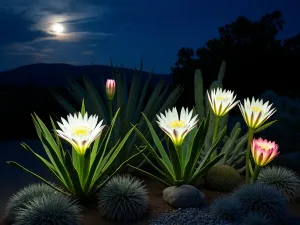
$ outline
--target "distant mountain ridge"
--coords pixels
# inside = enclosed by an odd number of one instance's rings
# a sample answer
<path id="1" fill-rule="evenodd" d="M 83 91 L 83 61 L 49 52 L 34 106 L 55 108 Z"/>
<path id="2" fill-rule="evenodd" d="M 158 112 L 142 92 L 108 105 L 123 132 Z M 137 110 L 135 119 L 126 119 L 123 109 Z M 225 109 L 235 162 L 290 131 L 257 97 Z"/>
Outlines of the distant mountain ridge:
<path id="1" fill-rule="evenodd" d="M 36 64 L 32 64 L 19 67 L 6 71 L 0 72 L 0 84 L 3 85 L 23 86 L 29 84 L 33 86 L 40 87 L 66 87 L 68 84 L 68 78 L 77 80 L 86 75 L 95 85 L 101 84 L 101 75 L 103 75 L 104 80 L 112 77 L 113 69 L 117 68 L 117 69 L 121 71 L 122 76 L 126 75 L 126 81 L 131 82 L 134 71 L 133 69 L 124 68 L 118 67 L 114 67 L 102 65 L 90 65 L 78 66 L 67 64 L 55 64 L 40 63 Z M 151 83 L 155 85 L 158 81 L 163 80 L 167 83 L 171 83 L 171 75 L 165 74 L 154 74 Z M 149 76 L 149 72 L 143 72 L 142 76 L 146 78 Z"/>

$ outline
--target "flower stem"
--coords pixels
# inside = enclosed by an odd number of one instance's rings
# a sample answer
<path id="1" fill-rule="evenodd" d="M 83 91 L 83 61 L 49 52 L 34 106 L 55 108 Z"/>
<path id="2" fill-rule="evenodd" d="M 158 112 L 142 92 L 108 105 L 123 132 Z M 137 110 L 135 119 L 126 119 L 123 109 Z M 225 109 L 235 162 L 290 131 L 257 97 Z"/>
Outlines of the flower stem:
<path id="1" fill-rule="evenodd" d="M 79 177 L 82 187 L 84 187 L 84 185 L 87 179 L 89 171 L 90 163 L 90 152 L 86 152 L 83 154 L 78 154 L 78 165 L 79 163 L 78 173 Z"/>
<path id="2" fill-rule="evenodd" d="M 112 110 L 112 100 L 109 100 L 109 106 L 110 118 L 110 122 L 111 122 L 113 117 Z"/>
<path id="3" fill-rule="evenodd" d="M 249 184 L 250 182 L 250 166 L 249 164 L 251 163 L 250 159 L 250 155 L 251 143 L 253 139 L 254 133 L 254 129 L 250 128 L 248 130 L 248 140 L 246 154 L 246 160 L 245 158 L 246 162 L 246 184 Z"/>
<path id="4" fill-rule="evenodd" d="M 180 152 L 182 151 L 181 146 L 172 145 L 174 146 L 173 150 L 171 147 L 170 152 L 170 154 L 172 162 L 175 175 L 176 180 L 178 181 L 182 179 L 181 161 Z"/>
<path id="5" fill-rule="evenodd" d="M 212 145 L 213 145 L 217 136 L 218 131 L 221 117 L 220 116 L 216 116 L 215 122 L 214 131 L 212 139 Z M 211 160 L 214 158 L 216 151 L 215 149 L 214 152 L 213 151 L 210 157 L 210 161 Z"/>
<path id="6" fill-rule="evenodd" d="M 84 166 L 84 155 L 82 154 L 78 154 L 78 172 L 81 184 L 83 185 L 83 178 L 82 174 L 83 176 Z"/>
<path id="7" fill-rule="evenodd" d="M 254 172 L 252 177 L 252 181 L 254 184 L 257 180 L 259 173 L 261 169 L 261 167 L 259 165 L 255 164 L 255 167 Z"/>

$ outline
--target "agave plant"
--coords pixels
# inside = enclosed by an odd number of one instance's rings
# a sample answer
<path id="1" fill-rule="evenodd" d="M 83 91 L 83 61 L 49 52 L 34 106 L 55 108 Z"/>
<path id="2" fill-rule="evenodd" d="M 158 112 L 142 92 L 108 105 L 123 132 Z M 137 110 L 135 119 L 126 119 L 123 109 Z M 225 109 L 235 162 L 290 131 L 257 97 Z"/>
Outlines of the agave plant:
<path id="1" fill-rule="evenodd" d="M 169 85 L 164 85 L 164 81 L 160 81 L 152 91 L 149 87 L 153 73 L 153 69 L 150 75 L 145 81 L 142 73 L 143 66 L 141 61 L 140 71 L 134 70 L 134 72 L 131 85 L 128 91 L 127 88 L 126 76 L 122 75 L 116 68 L 113 74 L 113 77 L 116 81 L 116 95 L 112 105 L 114 113 L 117 108 L 121 108 L 116 124 L 118 128 L 111 136 L 112 144 L 120 138 L 124 137 L 129 129 L 131 128 L 130 123 L 137 124 L 137 128 L 144 134 L 146 138 L 150 137 L 149 130 L 141 114 L 142 110 L 152 124 L 154 123 L 156 113 L 164 110 L 173 106 L 176 102 L 183 89 L 180 85 L 173 90 L 169 91 Z M 110 103 L 106 97 L 105 89 L 105 85 L 97 89 L 87 77 L 83 77 L 83 86 L 74 81 L 70 81 L 70 86 L 69 90 L 73 98 L 79 103 L 83 97 L 86 103 L 86 107 L 88 111 L 96 114 L 100 117 L 104 119 L 104 123 L 108 123 L 110 121 L 110 117 L 109 113 Z M 137 138 L 137 134 L 134 133 L 125 144 L 124 149 L 117 158 L 116 165 L 120 164 L 119 160 L 128 159 L 135 152 L 135 145 L 139 146 L 143 143 Z M 64 98 L 54 91 L 53 94 L 60 104 L 69 112 L 74 112 L 75 108 Z M 133 160 L 131 164 L 139 167 L 144 164 L 144 159 L 142 157 L 138 157 Z M 163 139 L 163 133 L 161 130 L 158 134 L 161 139 Z M 104 80 L 101 81 L 104 85 Z"/>
<path id="2" fill-rule="evenodd" d="M 158 125 L 169 137 L 167 140 L 167 148 L 164 147 L 150 122 L 144 114 L 145 119 L 149 128 L 153 140 L 156 146 L 157 150 L 152 147 L 140 130 L 133 126 L 136 132 L 143 141 L 159 166 L 158 168 L 145 154 L 142 154 L 149 164 L 159 173 L 160 177 L 128 164 L 128 166 L 169 186 L 179 186 L 183 184 L 193 184 L 223 157 L 224 153 L 218 155 L 210 160 L 212 154 L 222 139 L 225 133 L 225 129 L 219 134 L 217 136 L 215 141 L 210 149 L 199 165 L 197 163 L 200 157 L 208 127 L 208 119 L 203 119 L 198 127 L 197 115 L 192 118 L 193 112 L 186 109 L 182 108 L 179 116 L 175 106 L 171 111 L 170 109 L 165 111 L 165 115 L 161 114 L 157 115 L 158 121 L 157 120 Z"/>
<path id="3" fill-rule="evenodd" d="M 49 159 L 44 158 L 35 152 L 25 143 L 21 144 L 23 148 L 33 154 L 57 179 L 64 188 L 64 190 L 58 188 L 37 174 L 27 169 L 18 163 L 13 161 L 8 161 L 8 164 L 12 165 L 29 173 L 48 185 L 57 191 L 67 195 L 75 196 L 84 199 L 92 196 L 102 187 L 108 182 L 111 177 L 134 157 L 140 153 L 135 154 L 123 161 L 113 173 L 108 174 L 113 162 L 122 149 L 125 143 L 132 132 L 133 128 L 127 132 L 124 138 L 113 143 L 113 147 L 109 149 L 108 145 L 110 138 L 119 110 L 116 113 L 108 130 L 102 138 L 102 120 L 97 124 L 98 116 L 88 116 L 83 101 L 81 111 L 77 114 L 68 116 L 68 121 L 62 118 L 62 123 L 58 123 L 61 130 L 56 129 L 56 126 L 51 118 L 52 127 L 54 132 L 52 134 L 40 118 L 36 115 L 32 116 L 37 133 L 42 144 Z M 59 137 L 67 141 L 72 147 L 71 151 L 64 149 Z"/>
<path id="4" fill-rule="evenodd" d="M 194 83 L 195 105 L 195 111 L 199 116 L 199 120 L 206 118 L 209 114 L 209 121 L 208 132 L 205 139 L 204 148 L 202 152 L 202 158 L 205 157 L 209 149 L 211 148 L 214 137 L 216 133 L 220 133 L 227 125 L 229 117 L 229 114 L 227 113 L 220 118 L 214 113 L 212 108 L 210 102 L 209 96 L 204 94 L 203 79 L 201 70 L 197 69 L 194 76 Z M 247 142 L 248 137 L 248 133 L 241 136 L 241 126 L 239 122 L 237 122 L 229 134 L 229 131 L 224 137 L 222 141 L 223 145 L 218 146 L 217 153 L 224 153 L 224 156 L 217 164 L 229 165 L 237 168 L 239 172 L 243 172 L 245 169 L 245 163 L 246 149 L 245 145 Z M 215 89 L 222 88 L 223 86 L 222 82 L 224 77 L 226 64 L 224 60 L 221 65 L 217 79 L 211 85 L 207 93 L 211 93 Z M 264 130 L 276 121 L 272 121 L 267 123 L 254 131 L 255 134 Z M 216 130 L 216 123 L 219 123 Z"/>

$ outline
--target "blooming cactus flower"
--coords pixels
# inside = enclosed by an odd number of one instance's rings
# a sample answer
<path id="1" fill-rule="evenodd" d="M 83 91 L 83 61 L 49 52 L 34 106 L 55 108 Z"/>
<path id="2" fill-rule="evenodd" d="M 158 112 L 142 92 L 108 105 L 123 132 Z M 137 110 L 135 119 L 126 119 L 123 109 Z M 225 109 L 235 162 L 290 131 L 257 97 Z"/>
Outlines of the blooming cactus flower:
<path id="1" fill-rule="evenodd" d="M 116 86 L 115 80 L 111 79 L 107 79 L 106 84 L 106 93 L 109 100 L 112 100 L 114 98 Z"/>
<path id="2" fill-rule="evenodd" d="M 272 161 L 279 153 L 278 149 L 279 147 L 273 140 L 273 142 L 266 140 L 264 140 L 261 138 L 257 139 L 253 139 L 252 143 L 251 144 L 251 150 L 253 158 L 255 162 L 258 166 L 264 166 Z"/>
<path id="3" fill-rule="evenodd" d="M 210 95 L 208 91 L 207 90 L 208 99 L 210 103 L 211 107 L 213 111 L 216 116 L 223 116 L 230 110 L 235 106 L 237 105 L 239 101 L 235 101 L 236 97 L 236 94 L 234 97 L 234 92 L 232 91 L 220 88 L 216 88 L 218 89 L 212 89 Z"/>
<path id="4" fill-rule="evenodd" d="M 70 113 L 67 117 L 67 121 L 61 117 L 62 123 L 58 122 L 58 124 L 61 130 L 56 130 L 59 136 L 71 144 L 76 151 L 81 155 L 85 154 L 86 150 L 97 137 L 99 136 L 105 125 L 101 126 L 103 121 L 102 119 L 97 125 L 98 118 L 96 115 L 88 117 L 87 111 L 84 116 L 80 113 L 72 115 Z"/>
<path id="5" fill-rule="evenodd" d="M 272 115 L 276 112 L 275 108 L 271 109 L 272 104 L 271 103 L 270 105 L 268 101 L 264 103 L 263 104 L 263 100 L 255 100 L 253 97 L 251 103 L 249 98 L 248 98 L 244 100 L 244 105 L 240 104 L 238 105 L 242 114 L 243 117 L 248 127 L 251 128 L 255 129 L 259 127 Z"/>
<path id="6" fill-rule="evenodd" d="M 195 127 L 196 127 L 198 120 L 196 120 L 198 115 L 192 118 L 192 115 L 193 111 L 188 112 L 188 108 L 184 109 L 184 107 L 181 109 L 180 118 L 177 111 L 175 107 L 174 106 L 172 112 L 170 109 L 165 111 L 165 115 L 164 116 L 161 112 L 159 117 L 159 115 L 157 115 L 158 120 L 157 122 L 159 126 L 171 139 L 175 146 L 179 146 L 182 145 L 184 139 L 187 134 Z"/>

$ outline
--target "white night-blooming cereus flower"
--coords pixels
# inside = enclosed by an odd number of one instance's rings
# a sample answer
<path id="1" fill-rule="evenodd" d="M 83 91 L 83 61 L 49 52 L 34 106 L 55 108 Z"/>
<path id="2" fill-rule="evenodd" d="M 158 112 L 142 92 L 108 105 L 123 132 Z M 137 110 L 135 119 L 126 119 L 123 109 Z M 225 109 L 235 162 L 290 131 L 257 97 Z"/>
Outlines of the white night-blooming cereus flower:
<path id="1" fill-rule="evenodd" d="M 248 127 L 251 128 L 255 129 L 259 127 L 272 115 L 276 112 L 275 108 L 271 109 L 272 104 L 271 103 L 270 105 L 268 101 L 264 103 L 263 104 L 263 100 L 258 100 L 260 99 L 255 100 L 253 96 L 251 103 L 249 98 L 244 99 L 244 105 L 240 104 L 238 105 L 242 114 L 243 117 Z"/>
<path id="2" fill-rule="evenodd" d="M 83 155 L 94 140 L 99 136 L 105 125 L 101 126 L 103 121 L 102 119 L 97 125 L 98 116 L 94 115 L 89 117 L 87 111 L 83 117 L 81 113 L 75 113 L 73 117 L 71 113 L 67 117 L 67 121 L 63 118 L 61 118 L 62 122 L 63 123 L 57 122 L 61 130 L 56 130 L 59 136 L 71 144 L 75 150 L 79 154 Z"/>
<path id="3" fill-rule="evenodd" d="M 212 109 L 215 115 L 220 117 L 225 115 L 225 114 L 239 103 L 239 101 L 235 101 L 236 97 L 236 96 L 233 91 L 228 90 L 220 88 L 216 88 L 218 89 L 212 89 L 210 95 L 208 91 L 207 92 L 208 98 Z"/>
<path id="4" fill-rule="evenodd" d="M 158 120 L 157 122 L 159 126 L 170 138 L 176 147 L 177 146 L 181 146 L 186 135 L 195 127 L 196 127 L 198 120 L 196 120 L 198 115 L 197 115 L 192 118 L 193 109 L 189 112 L 188 113 L 188 108 L 184 109 L 184 108 L 181 109 L 180 118 L 177 111 L 175 107 L 173 107 L 172 111 L 169 109 L 165 111 L 165 115 L 161 114 L 157 116 Z"/>

